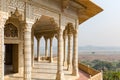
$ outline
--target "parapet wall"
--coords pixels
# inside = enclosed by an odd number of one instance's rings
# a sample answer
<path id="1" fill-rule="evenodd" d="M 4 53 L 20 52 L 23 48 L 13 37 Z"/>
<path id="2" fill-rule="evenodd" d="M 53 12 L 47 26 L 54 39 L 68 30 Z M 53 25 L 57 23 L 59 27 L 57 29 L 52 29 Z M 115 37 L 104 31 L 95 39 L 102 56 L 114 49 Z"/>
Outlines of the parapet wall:
<path id="1" fill-rule="evenodd" d="M 90 79 L 87 80 L 103 80 L 102 74 L 103 73 L 94 69 L 89 66 L 85 65 L 81 63 L 78 63 L 78 68 L 86 73 L 90 75 Z"/>

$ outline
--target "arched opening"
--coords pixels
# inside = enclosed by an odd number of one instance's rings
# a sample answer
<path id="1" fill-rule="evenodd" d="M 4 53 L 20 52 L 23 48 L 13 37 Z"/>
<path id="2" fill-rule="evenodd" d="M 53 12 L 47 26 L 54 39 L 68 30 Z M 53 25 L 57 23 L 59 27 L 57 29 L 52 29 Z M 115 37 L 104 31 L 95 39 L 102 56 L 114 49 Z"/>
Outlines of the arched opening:
<path id="1" fill-rule="evenodd" d="M 32 34 L 33 38 L 35 35 L 34 41 L 35 41 L 37 42 L 33 45 L 36 46 L 36 50 L 38 50 L 34 52 L 37 54 L 33 54 L 38 58 L 41 58 L 39 59 L 35 59 L 39 61 L 40 60 L 47 60 L 51 62 L 52 62 L 51 56 L 53 59 L 53 56 L 54 52 L 58 52 L 56 51 L 55 51 L 52 49 L 56 47 L 54 47 L 53 48 L 53 44 L 54 40 L 55 42 L 57 41 L 53 39 L 55 38 L 55 34 L 56 36 L 59 28 L 57 24 L 54 19 L 54 18 L 48 16 L 42 15 L 39 20 L 38 18 L 37 20 L 34 24 L 32 28 L 32 30 L 33 36 Z M 57 48 L 57 45 L 55 45 L 56 46 Z M 40 52 L 37 52 L 38 51 Z M 39 56 L 41 57 L 38 57 Z"/>
<path id="2" fill-rule="evenodd" d="M 5 47 L 4 61 L 5 69 L 5 75 L 13 73 L 18 73 L 18 48 L 19 48 L 17 43 L 13 43 L 15 42 L 11 43 L 8 41 L 12 39 L 13 40 L 17 38 L 18 38 L 18 31 L 17 27 L 12 24 L 6 24 L 4 29 L 4 33 L 5 39 L 7 42 L 4 43 Z"/>
<path id="3" fill-rule="evenodd" d="M 12 12 L 11 11 L 11 15 L 6 21 L 4 27 L 4 73 L 5 75 L 18 73 L 21 72 L 22 72 L 23 64 L 20 63 L 23 63 L 23 31 L 22 22 L 23 22 L 21 18 L 22 17 L 17 8 L 16 9 L 14 13 Z"/>

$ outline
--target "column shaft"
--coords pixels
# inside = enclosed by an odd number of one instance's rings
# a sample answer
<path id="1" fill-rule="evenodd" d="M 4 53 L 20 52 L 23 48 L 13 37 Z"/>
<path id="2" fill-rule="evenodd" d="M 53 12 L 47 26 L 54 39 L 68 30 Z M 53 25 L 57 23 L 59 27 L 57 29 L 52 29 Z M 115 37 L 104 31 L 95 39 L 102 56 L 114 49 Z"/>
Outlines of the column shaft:
<path id="1" fill-rule="evenodd" d="M 52 38 L 50 38 L 50 62 L 53 62 L 53 57 L 52 59 L 53 55 L 52 44 Z"/>
<path id="2" fill-rule="evenodd" d="M 70 34 L 68 34 L 68 56 L 67 60 L 68 58 L 67 63 L 67 70 L 71 70 L 72 68 L 72 43 L 71 45 L 72 41 L 72 35 Z"/>
<path id="3" fill-rule="evenodd" d="M 72 75 L 77 76 L 79 76 L 78 69 L 78 36 L 77 31 L 73 36 L 73 58 L 72 62 L 73 64 Z"/>
<path id="4" fill-rule="evenodd" d="M 31 54 L 32 58 L 32 62 L 30 63 L 32 63 L 32 67 L 34 67 L 34 31 L 32 31 L 32 56 Z"/>
<path id="5" fill-rule="evenodd" d="M 25 29 L 24 32 L 24 80 L 31 80 L 31 29 Z"/>
<path id="6" fill-rule="evenodd" d="M 63 66 L 63 43 L 62 30 L 60 30 L 58 36 L 58 58 L 57 63 L 58 63 L 57 67 L 57 71 L 56 80 L 64 80 Z"/>
<path id="7" fill-rule="evenodd" d="M 48 39 L 45 39 L 45 57 L 48 57 Z"/>
<path id="8" fill-rule="evenodd" d="M 37 39 L 37 60 L 40 61 L 40 39 Z"/>
<path id="9" fill-rule="evenodd" d="M 0 80 L 4 80 L 4 30 L 1 26 L 0 24 Z"/>
<path id="10" fill-rule="evenodd" d="M 64 56 L 63 65 L 65 65 L 66 61 L 66 37 L 64 37 Z"/>

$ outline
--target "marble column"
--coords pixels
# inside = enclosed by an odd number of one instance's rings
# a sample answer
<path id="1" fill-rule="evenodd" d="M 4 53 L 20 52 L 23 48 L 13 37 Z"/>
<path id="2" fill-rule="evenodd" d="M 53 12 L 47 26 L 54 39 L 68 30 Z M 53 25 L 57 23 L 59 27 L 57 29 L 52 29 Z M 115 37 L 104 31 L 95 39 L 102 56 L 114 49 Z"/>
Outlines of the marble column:
<path id="1" fill-rule="evenodd" d="M 57 69 L 56 80 L 66 80 L 64 79 L 63 66 L 63 35 L 62 37 L 63 32 L 60 28 L 58 35 L 58 58 L 57 63 L 58 63 L 57 65 Z"/>
<path id="2" fill-rule="evenodd" d="M 4 80 L 4 29 L 3 26 L 5 26 L 0 24 L 0 80 Z"/>
<path id="3" fill-rule="evenodd" d="M 31 80 L 31 30 L 32 29 L 28 28 L 27 24 L 25 24 L 24 35 L 24 80 Z"/>
<path id="4" fill-rule="evenodd" d="M 49 39 L 45 38 L 45 57 L 48 57 L 48 40 Z"/>
<path id="5" fill-rule="evenodd" d="M 52 47 L 53 49 L 52 42 L 53 38 L 50 38 L 50 63 L 54 62 L 53 61 L 53 52 Z"/>
<path id="6" fill-rule="evenodd" d="M 67 70 L 71 70 L 72 68 L 72 34 L 68 34 L 68 52 L 67 65 Z"/>
<path id="7" fill-rule="evenodd" d="M 72 62 L 73 66 L 72 71 L 72 75 L 77 76 L 79 76 L 78 69 L 78 32 L 77 29 L 73 35 L 73 57 Z"/>
<path id="8" fill-rule="evenodd" d="M 37 61 L 40 61 L 40 38 L 38 38 L 37 41 Z"/>
<path id="9" fill-rule="evenodd" d="M 64 41 L 64 57 L 63 62 L 63 66 L 65 66 L 66 62 L 66 36 L 63 37 Z"/>
<path id="10" fill-rule="evenodd" d="M 33 68 L 34 66 L 34 29 L 32 29 L 32 43 L 31 41 L 32 45 L 32 53 L 31 57 L 32 55 L 32 61 L 31 59 L 32 63 L 31 61 L 32 65 Z"/>

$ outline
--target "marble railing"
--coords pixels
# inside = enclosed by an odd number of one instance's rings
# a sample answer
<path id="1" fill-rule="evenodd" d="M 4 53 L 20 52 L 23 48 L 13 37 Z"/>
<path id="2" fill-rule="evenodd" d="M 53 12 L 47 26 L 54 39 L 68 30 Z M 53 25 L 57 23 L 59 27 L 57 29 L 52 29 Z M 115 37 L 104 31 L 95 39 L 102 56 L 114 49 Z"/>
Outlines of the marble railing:
<path id="1" fill-rule="evenodd" d="M 103 80 L 102 77 L 103 79 L 102 75 L 102 72 L 98 71 L 94 69 L 89 66 L 85 65 L 81 63 L 78 63 L 78 68 L 86 73 L 90 75 L 90 79 L 87 80 Z"/>
<path id="2" fill-rule="evenodd" d="M 95 75 L 91 77 L 89 77 L 91 78 L 87 80 L 103 80 L 102 73 L 103 72 L 100 72 Z"/>

